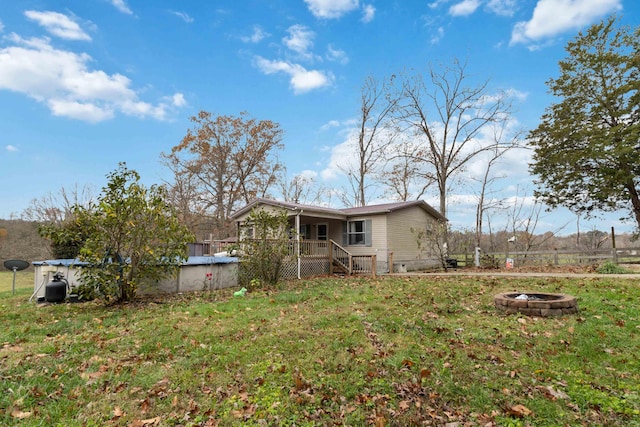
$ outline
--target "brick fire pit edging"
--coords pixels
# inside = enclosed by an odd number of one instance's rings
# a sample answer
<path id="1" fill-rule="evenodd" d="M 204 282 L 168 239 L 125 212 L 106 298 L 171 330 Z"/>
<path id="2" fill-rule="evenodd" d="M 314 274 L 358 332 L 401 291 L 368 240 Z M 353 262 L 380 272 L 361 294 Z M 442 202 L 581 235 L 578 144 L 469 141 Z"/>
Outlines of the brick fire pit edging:
<path id="1" fill-rule="evenodd" d="M 577 314 L 578 308 L 576 298 L 571 295 L 534 292 L 509 292 L 495 295 L 494 300 L 495 307 L 499 310 L 509 314 L 520 313 L 531 316 L 539 316 L 543 317 L 554 316 L 559 316 L 567 314 Z M 515 299 L 522 295 L 527 296 L 527 299 Z"/>

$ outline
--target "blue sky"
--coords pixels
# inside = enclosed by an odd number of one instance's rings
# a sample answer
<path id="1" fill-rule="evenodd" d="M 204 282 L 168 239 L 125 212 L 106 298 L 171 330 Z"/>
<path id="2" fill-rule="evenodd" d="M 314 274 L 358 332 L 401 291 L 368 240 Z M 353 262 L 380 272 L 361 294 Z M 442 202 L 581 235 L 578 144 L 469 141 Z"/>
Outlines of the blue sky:
<path id="1" fill-rule="evenodd" d="M 149 184 L 172 178 L 158 157 L 179 143 L 191 125 L 189 118 L 201 110 L 230 116 L 246 111 L 253 117 L 278 122 L 285 131 L 283 159 L 290 175 L 306 173 L 324 186 L 337 188 L 345 184 L 337 168 L 348 153 L 347 139 L 358 113 L 361 88 L 367 75 L 380 79 L 407 69 L 426 70 L 429 64 L 449 64 L 456 58 L 467 62 L 467 73 L 479 83 L 489 79 L 490 91 L 510 90 L 516 106 L 513 122 L 526 130 L 535 127 L 545 107 L 552 102 L 544 82 L 557 75 L 558 61 L 564 57 L 564 45 L 581 30 L 616 12 L 623 24 L 640 25 L 640 6 L 636 0 L 245 0 L 188 1 L 96 0 L 3 0 L 0 15 L 0 218 L 19 215 L 32 199 L 77 185 L 93 185 L 97 193 L 106 180 L 105 176 L 123 161 Z M 506 157 L 500 168 L 506 177 L 499 186 L 503 198 L 532 194 L 533 180 L 527 173 L 528 154 L 522 152 Z M 448 214 L 454 228 L 470 228 L 474 225 L 473 186 L 460 184 L 452 190 Z M 575 232 L 576 217 L 562 210 L 543 214 L 536 231 L 556 230 L 559 224 L 569 223 L 562 233 Z M 581 228 L 632 230 L 633 224 L 619 224 L 612 215 L 595 222 L 581 221 Z M 506 213 L 495 214 L 494 227 L 506 220 Z M 437 207 L 434 192 L 425 199 Z"/>

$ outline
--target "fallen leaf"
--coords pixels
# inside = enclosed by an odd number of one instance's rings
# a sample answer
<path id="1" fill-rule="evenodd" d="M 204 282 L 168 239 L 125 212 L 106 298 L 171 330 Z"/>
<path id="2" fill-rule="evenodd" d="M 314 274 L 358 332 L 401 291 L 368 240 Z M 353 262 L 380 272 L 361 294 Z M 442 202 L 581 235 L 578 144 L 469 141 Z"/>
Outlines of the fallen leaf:
<path id="1" fill-rule="evenodd" d="M 556 390 L 551 386 L 546 386 L 548 387 L 541 387 L 544 391 L 546 396 L 551 398 L 552 400 L 559 399 L 569 399 L 568 395 L 562 391 Z"/>
<path id="2" fill-rule="evenodd" d="M 508 408 L 508 413 L 513 416 L 520 418 L 531 415 L 532 411 L 523 405 L 519 404 L 518 404 Z"/>
<path id="3" fill-rule="evenodd" d="M 143 420 L 136 420 L 129 424 L 129 427 L 151 427 L 156 426 L 160 423 L 161 419 L 161 417 L 160 416 L 152 418 Z"/>
<path id="4" fill-rule="evenodd" d="M 410 368 L 414 365 L 414 362 L 408 359 L 406 359 L 402 361 L 402 365 L 405 367 Z"/>
<path id="5" fill-rule="evenodd" d="M 120 407 L 116 406 L 113 410 L 113 417 L 115 418 L 119 418 L 123 416 L 124 414 L 124 413 Z"/>
<path id="6" fill-rule="evenodd" d="M 32 412 L 26 412 L 19 410 L 14 410 L 11 412 L 11 416 L 18 419 L 24 419 L 30 417 L 32 414 Z"/>

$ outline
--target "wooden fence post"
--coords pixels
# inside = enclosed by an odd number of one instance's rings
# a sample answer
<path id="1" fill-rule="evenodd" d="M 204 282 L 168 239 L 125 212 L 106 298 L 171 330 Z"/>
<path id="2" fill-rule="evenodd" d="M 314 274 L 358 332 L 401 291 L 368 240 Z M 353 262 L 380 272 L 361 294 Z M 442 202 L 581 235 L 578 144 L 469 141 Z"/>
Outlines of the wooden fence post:
<path id="1" fill-rule="evenodd" d="M 371 263 L 372 277 L 375 278 L 377 273 L 377 258 L 376 254 L 374 254 L 371 259 Z"/>
<path id="2" fill-rule="evenodd" d="M 393 252 L 390 252 L 389 255 L 389 272 L 392 273 L 394 272 L 393 259 Z"/>

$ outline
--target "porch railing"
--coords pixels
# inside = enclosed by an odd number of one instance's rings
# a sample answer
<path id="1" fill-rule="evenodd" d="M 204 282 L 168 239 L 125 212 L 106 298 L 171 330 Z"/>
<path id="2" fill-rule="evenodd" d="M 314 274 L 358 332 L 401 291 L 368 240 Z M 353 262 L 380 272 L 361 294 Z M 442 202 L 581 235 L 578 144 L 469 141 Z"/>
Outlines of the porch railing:
<path id="1" fill-rule="evenodd" d="M 353 270 L 353 255 L 334 241 L 330 239 L 330 274 L 333 274 L 335 267 L 347 274 L 352 274 Z"/>
<path id="2" fill-rule="evenodd" d="M 353 255 L 348 251 L 333 240 L 303 240 L 299 241 L 293 240 L 286 241 L 286 250 L 285 261 L 296 263 L 299 254 L 301 260 L 308 260 L 312 262 L 320 262 L 323 260 L 329 264 L 329 273 L 332 274 L 338 270 L 346 274 L 371 274 L 375 276 L 377 272 L 377 266 L 376 255 Z M 249 244 L 249 239 L 245 239 L 239 243 L 240 250 L 240 254 L 248 254 Z M 282 243 L 276 240 L 272 240 L 273 244 Z"/>
<path id="3" fill-rule="evenodd" d="M 364 274 L 369 273 L 375 277 L 377 272 L 377 262 L 376 255 L 353 255 L 334 241 L 330 240 L 330 251 L 331 257 L 330 262 L 330 273 L 334 274 L 334 267 L 336 267 L 344 272 L 348 274 Z"/>

